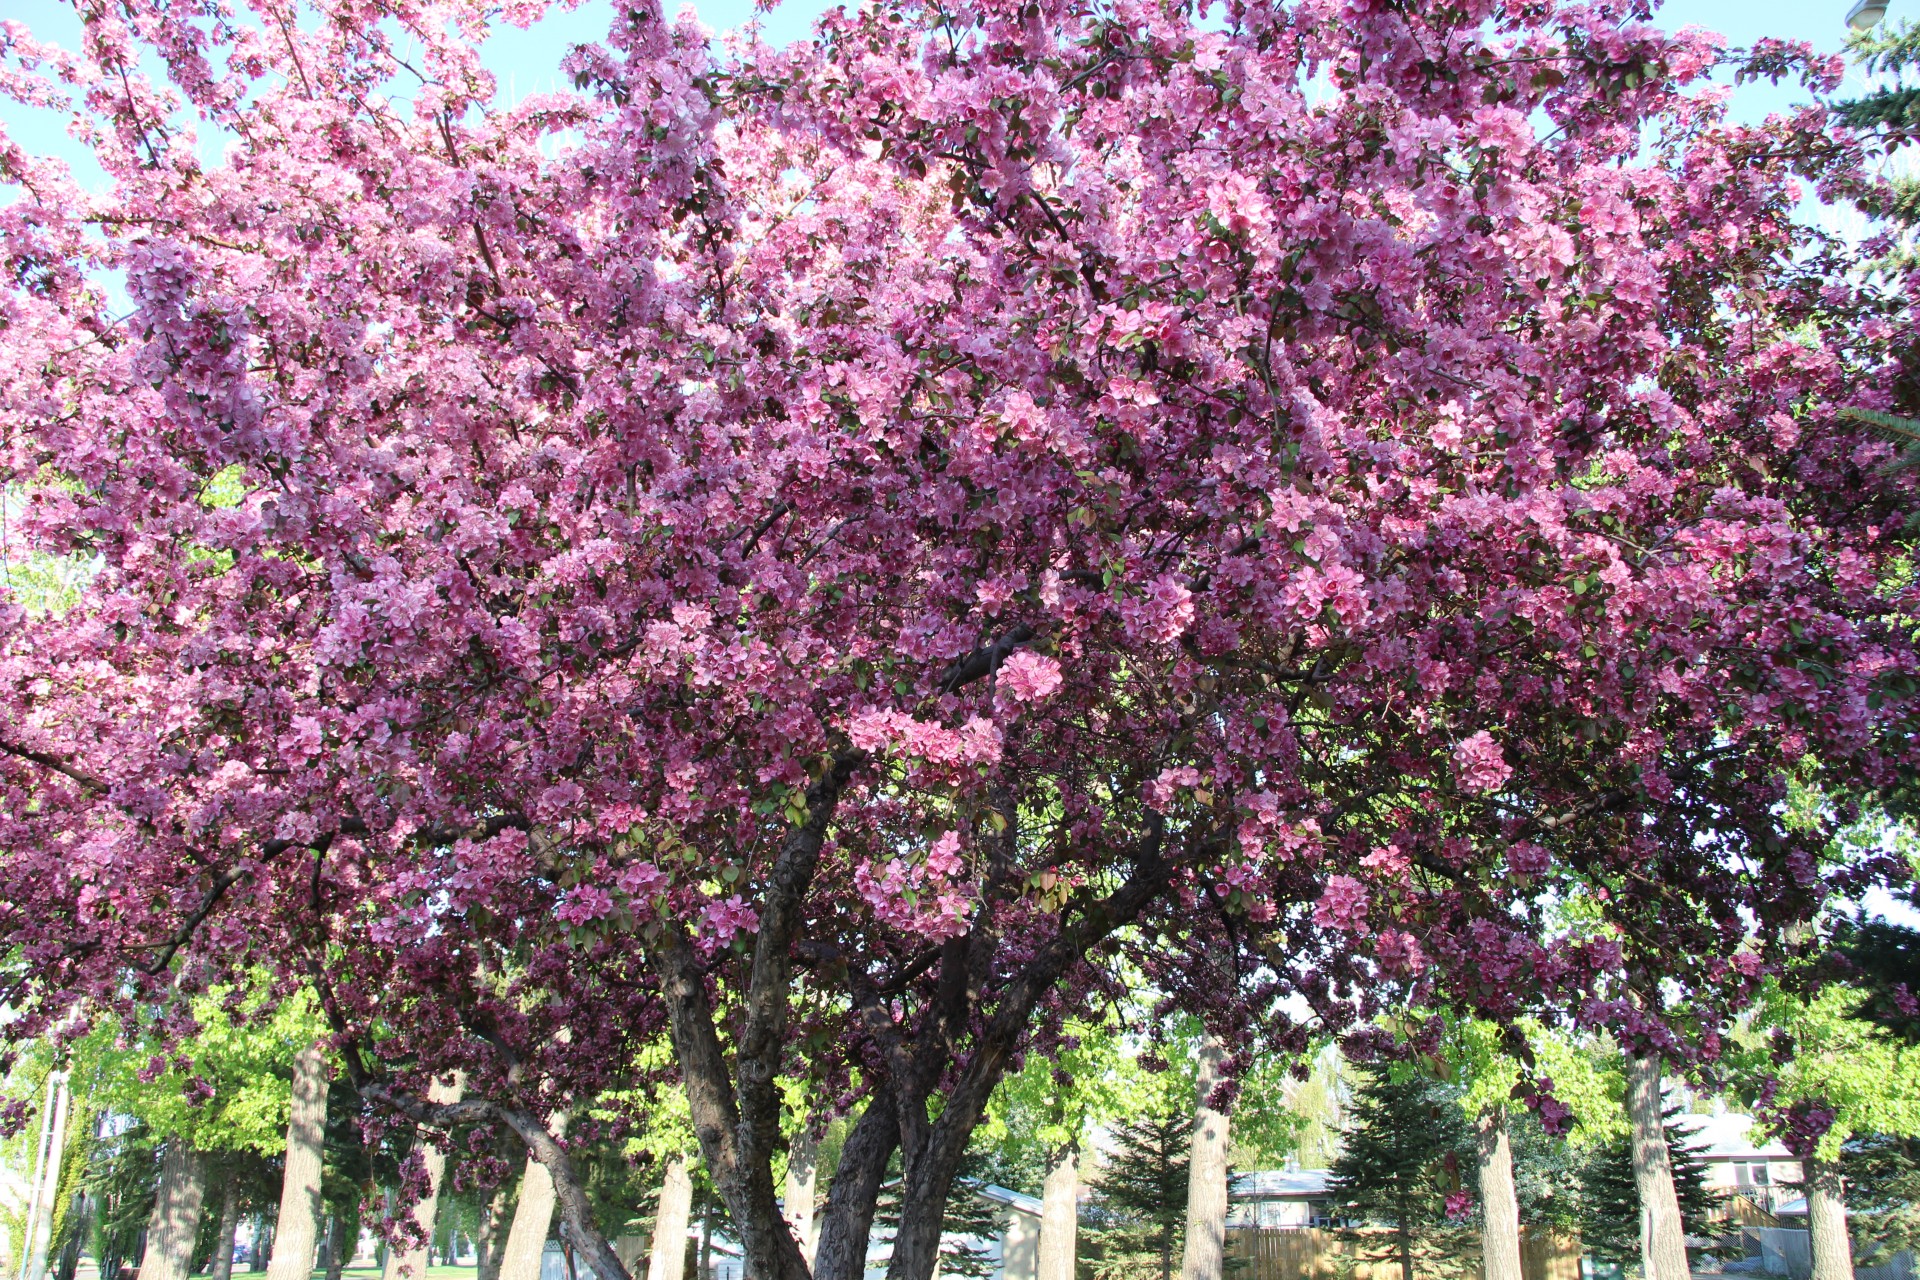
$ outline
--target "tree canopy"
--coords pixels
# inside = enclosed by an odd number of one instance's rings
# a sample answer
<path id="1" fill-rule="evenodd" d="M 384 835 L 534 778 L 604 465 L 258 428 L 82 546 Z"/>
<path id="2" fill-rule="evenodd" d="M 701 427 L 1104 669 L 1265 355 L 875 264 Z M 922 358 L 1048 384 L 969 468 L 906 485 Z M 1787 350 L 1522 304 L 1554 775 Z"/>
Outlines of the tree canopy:
<path id="1" fill-rule="evenodd" d="M 1718 69 L 1835 84 L 1837 65 L 1775 41 L 1746 52 L 1640 21 L 1638 2 L 1231 0 L 1216 18 L 1181 0 L 890 0 L 826 15 L 808 41 L 720 50 L 651 0 L 622 4 L 607 38 L 568 56 L 575 89 L 500 105 L 475 47 L 494 18 L 529 23 L 543 6 L 384 0 L 131 0 L 84 9 L 78 50 L 0 29 L 0 93 L 74 111 L 110 186 L 84 194 L 64 167 L 0 137 L 0 460 L 9 555 L 65 567 L 50 600 L 0 595 L 0 988 L 16 1039 L 167 1006 L 261 970 L 282 996 L 310 987 L 360 1096 L 434 1125 L 506 1124 L 554 1171 L 569 1228 L 603 1278 L 622 1276 L 547 1116 L 656 1081 L 682 1085 L 699 1146 L 757 1277 L 852 1280 L 889 1162 L 903 1177 L 892 1280 L 927 1280 L 953 1179 L 1002 1076 L 1136 981 L 1225 1040 L 1236 1069 L 1330 1033 L 1366 1052 L 1429 1052 L 1442 1028 L 1410 1021 L 1398 1046 L 1375 1015 L 1402 1002 L 1489 1020 L 1525 1063 L 1525 1016 L 1609 1030 L 1673 1058 L 1717 1055 L 1732 1013 L 1807 939 L 1823 902 L 1904 870 L 1870 849 L 1830 858 L 1829 821 L 1787 823 L 1778 804 L 1791 779 L 1843 798 L 1910 782 L 1920 757 L 1912 473 L 1851 410 L 1890 411 L 1914 356 L 1908 299 L 1794 215 L 1805 183 L 1837 198 L 1869 186 L 1858 141 L 1814 113 L 1734 125 L 1709 86 Z M 812 1268 L 777 1214 L 785 1078 L 851 1116 Z M 1658 1008 L 1627 983 L 1646 956 L 1663 964 Z M 467 1097 L 431 1105 L 428 1084 L 459 1069 Z"/>

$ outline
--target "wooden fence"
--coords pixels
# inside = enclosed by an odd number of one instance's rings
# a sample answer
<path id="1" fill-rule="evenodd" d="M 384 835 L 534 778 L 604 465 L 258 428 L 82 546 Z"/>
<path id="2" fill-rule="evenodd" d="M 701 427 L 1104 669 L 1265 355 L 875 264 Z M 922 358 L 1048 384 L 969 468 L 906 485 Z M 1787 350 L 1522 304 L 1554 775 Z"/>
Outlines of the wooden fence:
<path id="1" fill-rule="evenodd" d="M 1382 1258 L 1392 1250 L 1391 1232 L 1341 1233 L 1317 1229 L 1244 1229 L 1227 1231 L 1229 1275 L 1233 1280 L 1401 1280 L 1398 1260 Z M 1521 1251 L 1524 1280 L 1580 1280 L 1581 1245 L 1576 1237 L 1523 1230 Z M 1476 1239 L 1455 1265 L 1441 1268 L 1449 1275 L 1464 1280 L 1479 1280 L 1481 1272 Z M 1414 1262 L 1416 1280 L 1421 1280 L 1435 1269 L 1416 1252 Z M 1364 1247 L 1351 1239 L 1354 1234 L 1365 1237 Z"/>

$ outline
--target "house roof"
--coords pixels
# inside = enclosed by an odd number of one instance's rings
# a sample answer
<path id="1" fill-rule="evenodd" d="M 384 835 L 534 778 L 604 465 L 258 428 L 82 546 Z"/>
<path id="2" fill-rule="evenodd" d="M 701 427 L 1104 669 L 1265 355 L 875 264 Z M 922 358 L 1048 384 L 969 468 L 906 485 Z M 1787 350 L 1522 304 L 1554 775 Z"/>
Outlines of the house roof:
<path id="1" fill-rule="evenodd" d="M 1250 1172 L 1235 1176 L 1230 1182 L 1230 1199 L 1305 1199 L 1326 1196 L 1330 1172 L 1324 1169 L 1307 1170 L 1274 1170 Z"/>
<path id="2" fill-rule="evenodd" d="M 977 1198 L 1002 1205 L 1038 1217 L 1042 1211 L 1042 1200 L 1037 1197 L 995 1185 L 980 1183 L 972 1186 L 971 1190 Z"/>
<path id="3" fill-rule="evenodd" d="M 1673 1125 L 1687 1134 L 1687 1145 L 1700 1157 L 1711 1159 L 1761 1158 L 1770 1159 L 1792 1159 L 1791 1153 L 1777 1141 L 1769 1140 L 1756 1144 L 1752 1134 L 1755 1122 L 1753 1117 L 1729 1112 L 1716 1115 L 1684 1114 L 1674 1118 Z"/>

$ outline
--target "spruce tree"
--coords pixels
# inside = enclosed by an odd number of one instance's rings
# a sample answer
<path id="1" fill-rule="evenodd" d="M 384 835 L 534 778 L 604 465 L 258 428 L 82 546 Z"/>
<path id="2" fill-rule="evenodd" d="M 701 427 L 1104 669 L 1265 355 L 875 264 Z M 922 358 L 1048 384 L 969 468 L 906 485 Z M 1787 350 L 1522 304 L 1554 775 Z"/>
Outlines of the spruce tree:
<path id="1" fill-rule="evenodd" d="M 1418 1074 L 1397 1081 L 1389 1065 L 1375 1064 L 1361 1068 L 1362 1084 L 1353 1097 L 1350 1114 L 1357 1124 L 1346 1136 L 1344 1149 L 1332 1165 L 1329 1189 L 1341 1214 L 1393 1226 L 1402 1280 L 1412 1280 L 1415 1241 L 1446 1221 L 1446 1197 L 1461 1186 L 1460 1169 L 1471 1166 L 1472 1137 L 1464 1113 L 1451 1090 Z"/>
<path id="2" fill-rule="evenodd" d="M 1841 949 L 1853 967 L 1852 982 L 1866 994 L 1857 1014 L 1876 1023 L 1910 1042 L 1920 1043 L 1920 931 L 1880 919 L 1858 921 L 1841 934 Z"/>
<path id="3" fill-rule="evenodd" d="M 1872 1266 L 1882 1265 L 1902 1251 L 1920 1251 L 1920 1139 L 1874 1134 L 1847 1142 L 1842 1154 L 1842 1169 L 1848 1184 L 1851 1217 L 1862 1264 Z"/>
<path id="4" fill-rule="evenodd" d="M 1188 1160 L 1194 1123 L 1192 1113 L 1183 1111 L 1163 1116 L 1147 1116 L 1120 1124 L 1112 1132 L 1114 1147 L 1096 1184 L 1103 1204 L 1115 1212 L 1115 1222 L 1097 1235 L 1104 1255 L 1110 1259 L 1147 1250 L 1156 1258 L 1159 1280 L 1170 1280 L 1176 1248 L 1180 1243 L 1188 1196 Z"/>
<path id="5" fill-rule="evenodd" d="M 1849 45 L 1861 67 L 1870 75 L 1890 77 L 1893 81 L 1863 96 L 1834 104 L 1835 117 L 1855 129 L 1877 133 L 1889 152 L 1920 137 L 1920 88 L 1906 82 L 1908 70 L 1920 70 L 1920 28 L 1907 21 L 1852 38 Z M 1866 211 L 1907 229 L 1920 224 L 1920 181 L 1910 177 L 1897 177 L 1892 180 L 1890 197 L 1874 197 L 1862 203 Z M 1910 250 L 1895 259 L 1901 266 L 1912 260 Z"/>
<path id="6" fill-rule="evenodd" d="M 1630 1138 L 1624 1135 L 1594 1147 L 1580 1172 L 1580 1236 L 1589 1253 L 1605 1260 L 1626 1263 L 1639 1258 L 1641 1207 L 1633 1170 Z M 1719 1201 L 1706 1187 L 1706 1164 L 1685 1140 L 1687 1135 L 1674 1124 L 1677 1108 L 1666 1112 L 1667 1145 L 1683 1224 L 1688 1234 L 1703 1235 L 1710 1231 L 1709 1218 Z"/>

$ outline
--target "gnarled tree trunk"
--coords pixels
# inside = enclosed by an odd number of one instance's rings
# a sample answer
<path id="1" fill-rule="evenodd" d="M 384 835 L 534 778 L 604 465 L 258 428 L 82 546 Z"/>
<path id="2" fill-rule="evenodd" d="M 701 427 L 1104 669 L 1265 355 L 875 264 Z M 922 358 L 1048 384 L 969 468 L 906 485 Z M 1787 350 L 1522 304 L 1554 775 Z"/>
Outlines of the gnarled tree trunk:
<path id="1" fill-rule="evenodd" d="M 1078 1146 L 1072 1142 L 1063 1144 L 1054 1152 L 1043 1186 L 1036 1280 L 1074 1280 L 1077 1247 L 1078 1171 Z"/>
<path id="2" fill-rule="evenodd" d="M 1662 1064 L 1658 1057 L 1629 1057 L 1626 1103 L 1632 1132 L 1631 1138 L 1634 1178 L 1641 1203 L 1641 1246 L 1644 1280 L 1690 1280 L 1683 1227 L 1662 1116 L 1661 1078 Z"/>
<path id="3" fill-rule="evenodd" d="M 863 1280 L 872 1223 L 888 1164 L 899 1143 L 899 1127 L 892 1091 L 884 1085 L 875 1092 L 844 1145 L 829 1191 L 814 1263 L 814 1280 Z"/>
<path id="4" fill-rule="evenodd" d="M 1477 1152 L 1481 1203 L 1484 1280 L 1523 1280 L 1520 1246 L 1519 1217 L 1508 1126 L 1504 1107 L 1495 1106 L 1485 1109 L 1479 1118 Z"/>
<path id="5" fill-rule="evenodd" d="M 1208 1033 L 1201 1048 L 1195 1126 L 1191 1142 L 1187 1228 L 1181 1280 L 1222 1280 L 1224 1270 L 1225 1226 L 1228 1204 L 1227 1168 L 1230 1137 L 1229 1117 L 1208 1105 L 1212 1094 L 1223 1079 L 1224 1049 L 1215 1037 Z"/>
<path id="6" fill-rule="evenodd" d="M 1811 1280 L 1854 1280 L 1852 1250 L 1841 1171 L 1836 1162 L 1810 1158 L 1803 1165 L 1812 1259 Z"/>
<path id="7" fill-rule="evenodd" d="M 147 1231 L 147 1248 L 138 1273 L 138 1280 L 185 1280 L 190 1273 L 192 1256 L 201 1217 L 205 1187 L 205 1157 L 178 1138 L 168 1141 L 161 1164 L 161 1172 Z"/>
<path id="8" fill-rule="evenodd" d="M 330 1072 L 321 1045 L 315 1042 L 296 1056 L 282 1195 L 266 1280 L 308 1280 L 314 1262 L 323 1170 L 324 1127 Z"/>
<path id="9" fill-rule="evenodd" d="M 676 1157 L 667 1164 L 658 1198 L 646 1280 L 682 1280 L 685 1268 L 685 1258 L 692 1199 L 692 1187 L 688 1162 L 684 1157 Z"/>

